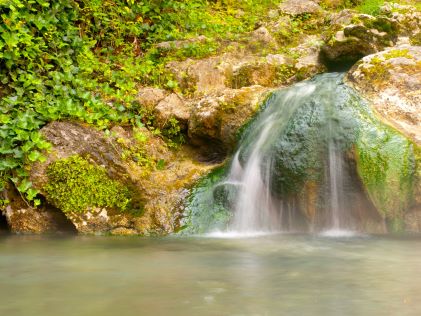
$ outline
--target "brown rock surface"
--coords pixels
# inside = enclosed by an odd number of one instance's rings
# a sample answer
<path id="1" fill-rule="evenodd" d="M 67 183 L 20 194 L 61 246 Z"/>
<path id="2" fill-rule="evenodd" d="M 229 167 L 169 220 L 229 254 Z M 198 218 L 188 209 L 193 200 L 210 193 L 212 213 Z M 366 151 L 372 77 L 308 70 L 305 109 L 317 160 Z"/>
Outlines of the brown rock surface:
<path id="1" fill-rule="evenodd" d="M 186 147 L 178 151 L 169 150 L 162 139 L 155 137 L 146 129 L 131 130 L 120 127 L 113 128 L 108 136 L 102 132 L 86 125 L 72 122 L 52 122 L 42 129 L 43 136 L 54 146 L 44 163 L 37 163 L 32 166 L 30 176 L 34 187 L 40 190 L 42 195 L 48 198 L 47 194 L 43 189 L 49 180 L 46 172 L 48 165 L 57 160 L 76 155 L 89 157 L 90 162 L 96 165 L 105 167 L 109 177 L 124 183 L 132 191 L 133 199 L 137 206 L 142 207 L 142 212 L 128 210 L 123 212 L 106 208 L 99 208 L 93 205 L 90 209 L 65 212 L 66 216 L 73 224 L 80 233 L 91 234 L 106 233 L 119 234 L 148 234 L 155 233 L 164 234 L 172 232 L 177 228 L 179 216 L 178 209 L 190 186 L 213 166 L 198 163 L 196 152 Z M 140 163 L 137 158 L 140 154 L 148 161 Z M 135 136 L 140 134 L 143 134 L 140 141 Z M 43 210 L 36 209 L 34 213 L 39 214 Z M 26 225 L 31 225 L 31 221 L 25 219 Z M 162 162 L 159 168 L 155 166 L 158 161 Z M 28 214 L 32 215 L 25 210 L 24 214 Z M 58 212 L 62 217 L 64 213 Z M 24 228 L 28 230 L 33 228 Z"/>
<path id="2" fill-rule="evenodd" d="M 193 143 L 200 144 L 204 142 L 213 141 L 220 144 L 228 150 L 230 150 L 236 145 L 236 136 L 239 128 L 247 122 L 258 111 L 261 104 L 271 89 L 256 85 L 248 87 L 244 87 L 240 89 L 227 89 L 220 93 L 210 96 L 204 98 L 195 104 L 189 124 L 188 134 Z"/>
<path id="3" fill-rule="evenodd" d="M 393 126 L 415 142 L 420 146 L 421 144 L 421 47 L 417 46 L 401 46 L 392 48 L 376 54 L 365 57 L 349 71 L 346 78 L 347 82 L 371 102 L 374 109 L 385 122 Z"/>

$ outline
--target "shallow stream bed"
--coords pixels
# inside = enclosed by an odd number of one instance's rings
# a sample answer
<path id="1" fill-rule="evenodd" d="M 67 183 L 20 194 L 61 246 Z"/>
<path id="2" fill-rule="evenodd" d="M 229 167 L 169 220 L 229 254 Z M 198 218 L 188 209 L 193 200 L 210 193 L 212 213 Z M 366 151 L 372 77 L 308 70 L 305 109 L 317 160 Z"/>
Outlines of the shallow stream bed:
<path id="1" fill-rule="evenodd" d="M 0 236 L 0 315 L 60 316 L 75 315 L 81 316 L 136 315 L 386 315 L 421 315 L 421 237 L 328 237 L 304 235 L 279 234 L 246 238 L 175 237 L 165 238 L 76 237 Z"/>

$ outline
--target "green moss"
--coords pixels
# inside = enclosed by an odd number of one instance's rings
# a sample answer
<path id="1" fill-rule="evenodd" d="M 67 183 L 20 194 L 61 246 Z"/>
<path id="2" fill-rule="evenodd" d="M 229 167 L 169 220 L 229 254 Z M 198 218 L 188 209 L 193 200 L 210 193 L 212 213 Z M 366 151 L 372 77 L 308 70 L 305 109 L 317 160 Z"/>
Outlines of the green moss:
<path id="1" fill-rule="evenodd" d="M 186 204 L 185 217 L 183 224 L 179 231 L 183 234 L 199 234 L 214 230 L 223 230 L 227 225 L 232 215 L 228 205 L 229 202 L 230 189 L 217 184 L 224 178 L 226 171 L 226 167 L 220 167 L 215 169 L 206 176 L 201 179 L 197 185 L 193 188 Z"/>
<path id="2" fill-rule="evenodd" d="M 384 4 L 384 0 L 365 0 L 355 8 L 362 13 L 373 15 L 377 15 L 380 13 L 380 9 L 383 4 Z"/>
<path id="3" fill-rule="evenodd" d="M 49 182 L 44 188 L 47 194 L 47 200 L 65 212 L 75 211 L 76 212 L 83 212 L 87 210 L 91 207 L 107 207 L 123 211 L 126 210 L 131 200 L 131 195 L 129 189 L 119 181 L 110 179 L 106 172 L 105 168 L 91 164 L 88 160 L 80 156 L 76 155 L 71 157 L 53 162 L 48 166 L 47 171 Z"/>
<path id="4" fill-rule="evenodd" d="M 357 168 L 361 179 L 371 199 L 378 210 L 386 219 L 390 230 L 395 232 L 403 230 L 403 218 L 405 211 L 409 209 L 412 203 L 414 189 L 414 185 L 416 180 L 416 159 L 414 153 L 414 149 L 415 145 L 395 130 L 379 122 L 372 118 L 366 117 L 368 125 L 364 125 L 361 129 L 359 138 L 356 144 L 357 160 Z"/>
<path id="5" fill-rule="evenodd" d="M 410 37 L 410 41 L 411 45 L 416 46 L 421 46 L 421 32 L 418 33 L 414 35 L 415 36 Z"/>
<path id="6" fill-rule="evenodd" d="M 387 60 L 394 58 L 398 58 L 401 57 L 410 59 L 414 59 L 414 57 L 410 54 L 408 49 L 392 49 L 383 54 L 383 57 Z"/>

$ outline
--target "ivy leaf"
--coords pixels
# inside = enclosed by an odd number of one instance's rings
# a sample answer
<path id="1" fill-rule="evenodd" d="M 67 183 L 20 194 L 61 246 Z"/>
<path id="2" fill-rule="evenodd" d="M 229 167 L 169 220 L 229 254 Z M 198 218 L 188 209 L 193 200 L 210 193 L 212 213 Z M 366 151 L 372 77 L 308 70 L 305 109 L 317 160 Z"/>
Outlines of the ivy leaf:
<path id="1" fill-rule="evenodd" d="M 31 186 L 32 186 L 32 182 L 25 178 L 23 179 L 22 180 L 20 184 L 17 188 L 19 191 L 23 193 L 28 191 Z"/>
<path id="2" fill-rule="evenodd" d="M 29 188 L 26 192 L 26 196 L 29 201 L 30 199 L 30 201 L 34 199 L 39 192 L 38 190 L 31 188 Z"/>
<path id="3" fill-rule="evenodd" d="M 40 152 L 36 150 L 33 151 L 32 150 L 28 156 L 28 159 L 32 162 L 39 161 L 42 156 Z"/>
<path id="4" fill-rule="evenodd" d="M 18 166 L 19 165 L 18 161 L 12 158 L 6 158 L 1 160 L 0 161 L 0 171 L 6 170 L 10 170 Z"/>

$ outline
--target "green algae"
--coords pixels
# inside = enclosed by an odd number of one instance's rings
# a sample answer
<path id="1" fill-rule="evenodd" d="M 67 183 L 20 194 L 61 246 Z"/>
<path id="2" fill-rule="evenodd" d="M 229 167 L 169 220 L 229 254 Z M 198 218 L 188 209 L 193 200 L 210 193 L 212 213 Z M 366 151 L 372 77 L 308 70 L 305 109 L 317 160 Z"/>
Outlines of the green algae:
<path id="1" fill-rule="evenodd" d="M 225 175 L 226 171 L 226 167 L 219 167 L 210 172 L 209 174 L 202 178 L 192 190 L 187 201 L 184 213 L 185 217 L 180 230 L 180 234 L 202 234 L 209 231 L 222 230 L 226 228 L 228 222 L 232 215 L 227 204 L 227 197 L 221 189 L 222 187 L 218 185 Z"/>
<path id="2" fill-rule="evenodd" d="M 404 230 L 403 221 L 405 212 L 410 208 L 413 201 L 415 184 L 417 180 L 416 169 L 417 171 L 415 149 L 416 145 L 392 128 L 384 124 L 377 119 L 366 108 L 363 122 L 358 139 L 355 145 L 357 161 L 357 170 L 370 198 L 380 213 L 385 218 L 390 230 L 395 232 Z"/>

